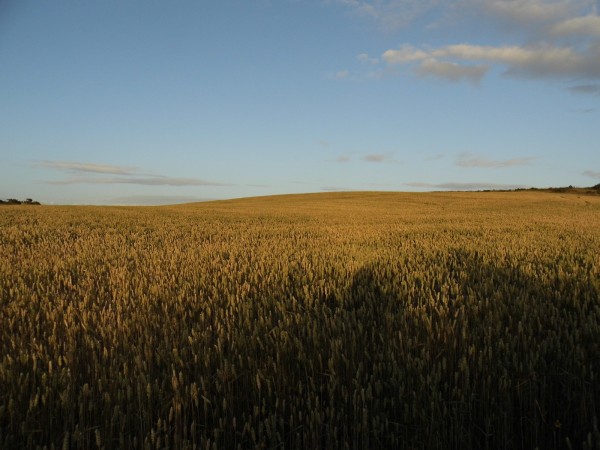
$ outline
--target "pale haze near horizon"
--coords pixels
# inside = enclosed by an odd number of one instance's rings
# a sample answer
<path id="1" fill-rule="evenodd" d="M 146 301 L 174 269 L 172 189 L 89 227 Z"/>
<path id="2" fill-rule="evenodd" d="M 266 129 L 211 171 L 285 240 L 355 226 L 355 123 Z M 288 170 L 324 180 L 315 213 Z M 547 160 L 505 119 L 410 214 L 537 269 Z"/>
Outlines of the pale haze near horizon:
<path id="1" fill-rule="evenodd" d="M 465 0 L 441 2 L 434 0 L 252 0 L 238 1 L 138 0 L 68 1 L 10 0 L 0 3 L 0 198 L 29 198 L 54 204 L 156 204 L 290 193 L 354 190 L 415 191 L 501 189 L 574 185 L 591 186 L 600 183 L 600 1 Z"/>

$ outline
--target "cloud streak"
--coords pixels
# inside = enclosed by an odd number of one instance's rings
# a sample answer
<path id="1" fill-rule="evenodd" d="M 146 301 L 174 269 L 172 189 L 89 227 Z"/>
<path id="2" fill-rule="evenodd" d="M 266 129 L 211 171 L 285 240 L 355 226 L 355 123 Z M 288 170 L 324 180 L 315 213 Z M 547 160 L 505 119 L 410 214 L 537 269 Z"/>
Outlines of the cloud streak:
<path id="1" fill-rule="evenodd" d="M 33 163 L 34 167 L 40 167 L 55 170 L 69 174 L 68 178 L 57 180 L 46 181 L 45 184 L 56 185 L 91 184 L 103 185 L 120 184 L 126 184 L 148 186 L 227 186 L 228 184 L 195 178 L 172 177 L 156 174 L 143 173 L 132 167 L 102 164 L 58 161 L 43 161 L 38 163 Z"/>
<path id="2" fill-rule="evenodd" d="M 34 166 L 39 167 L 64 171 L 72 173 L 93 173 L 102 174 L 125 175 L 134 173 L 136 169 L 130 166 L 120 166 L 103 164 L 55 161 L 44 160 L 39 162 L 34 163 Z"/>
<path id="3" fill-rule="evenodd" d="M 583 85 L 578 85 L 570 87 L 569 89 L 572 93 L 579 94 L 600 94 L 600 84 L 587 84 Z"/>
<path id="4" fill-rule="evenodd" d="M 366 153 L 361 155 L 357 155 L 355 151 L 349 154 L 347 153 L 339 155 L 334 161 L 337 163 L 341 163 L 344 164 L 353 161 L 355 157 L 359 160 L 364 162 L 373 163 L 393 163 L 397 162 L 393 157 L 393 153 Z"/>
<path id="5" fill-rule="evenodd" d="M 341 155 L 337 157 L 335 161 L 339 163 L 346 163 L 351 161 L 351 157 L 347 155 Z"/>
<path id="6" fill-rule="evenodd" d="M 429 161 L 433 161 L 443 159 L 445 156 L 446 155 L 442 153 L 438 153 L 438 154 L 425 158 L 425 160 Z"/>
<path id="7" fill-rule="evenodd" d="M 365 154 L 362 158 L 363 161 L 375 163 L 381 163 L 392 162 L 393 158 L 391 154 L 387 153 L 372 153 L 368 154 Z"/>
<path id="8" fill-rule="evenodd" d="M 515 158 L 503 160 L 491 160 L 484 157 L 477 156 L 470 153 L 461 153 L 456 160 L 455 164 L 460 167 L 467 168 L 492 168 L 496 169 L 530 165 L 534 161 L 535 157 L 529 157 Z"/>
<path id="9" fill-rule="evenodd" d="M 583 175 L 585 175 L 592 178 L 599 179 L 600 179 L 600 171 L 597 171 L 587 170 L 583 172 Z"/>
<path id="10" fill-rule="evenodd" d="M 226 186 L 226 184 L 199 179 L 191 178 L 182 178 L 157 175 L 149 177 L 130 176 L 120 177 L 74 177 L 61 180 L 50 181 L 46 181 L 46 184 L 57 185 L 86 184 L 97 184 L 101 185 L 118 184 L 128 184 L 148 186 Z"/>

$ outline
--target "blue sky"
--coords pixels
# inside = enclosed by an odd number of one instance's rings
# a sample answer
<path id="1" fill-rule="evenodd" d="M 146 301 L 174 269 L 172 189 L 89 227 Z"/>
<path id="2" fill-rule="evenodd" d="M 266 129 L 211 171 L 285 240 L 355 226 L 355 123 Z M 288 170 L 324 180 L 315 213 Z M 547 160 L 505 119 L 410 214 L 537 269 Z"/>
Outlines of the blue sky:
<path id="1" fill-rule="evenodd" d="M 596 185 L 600 177 L 600 0 L 231 0 L 209 1 L 173 0 L 3 0 L 0 11 L 0 198 L 29 198 L 56 204 L 154 204 L 275 194 L 345 190 L 381 190 L 412 191 Z"/>

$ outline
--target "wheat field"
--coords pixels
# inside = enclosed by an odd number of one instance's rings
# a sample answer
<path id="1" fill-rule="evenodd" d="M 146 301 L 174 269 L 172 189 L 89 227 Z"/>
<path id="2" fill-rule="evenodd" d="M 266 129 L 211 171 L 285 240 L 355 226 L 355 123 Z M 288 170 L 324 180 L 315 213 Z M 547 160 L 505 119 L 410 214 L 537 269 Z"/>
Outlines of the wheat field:
<path id="1" fill-rule="evenodd" d="M 462 193 L 342 193 L 278 196 L 163 207 L 6 206 L 0 209 L 0 449 L 519 449 L 600 448 L 600 196 L 523 191 Z"/>

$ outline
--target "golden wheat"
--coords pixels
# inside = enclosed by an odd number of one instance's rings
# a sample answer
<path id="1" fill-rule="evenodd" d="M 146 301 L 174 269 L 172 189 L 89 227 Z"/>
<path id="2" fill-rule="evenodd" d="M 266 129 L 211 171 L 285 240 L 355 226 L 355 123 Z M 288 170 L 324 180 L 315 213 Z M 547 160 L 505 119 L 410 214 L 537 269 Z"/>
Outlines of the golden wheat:
<path id="1" fill-rule="evenodd" d="M 524 192 L 520 193 L 405 194 L 365 193 L 289 196 L 156 208 L 60 207 L 3 207 L 0 214 L 0 449 L 174 448 L 179 449 L 272 448 L 301 449 L 395 449 L 598 448 L 600 441 L 596 420 L 600 406 L 600 198 Z"/>

